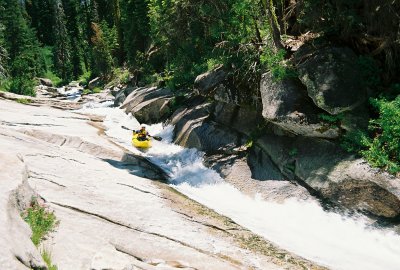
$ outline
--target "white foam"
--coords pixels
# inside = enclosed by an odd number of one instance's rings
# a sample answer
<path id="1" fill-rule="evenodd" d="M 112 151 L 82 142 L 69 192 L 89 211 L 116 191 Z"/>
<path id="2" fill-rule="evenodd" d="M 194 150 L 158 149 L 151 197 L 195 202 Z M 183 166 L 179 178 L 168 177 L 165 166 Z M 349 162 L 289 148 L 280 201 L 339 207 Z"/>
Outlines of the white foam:
<path id="1" fill-rule="evenodd" d="M 370 270 L 380 269 L 391 270 L 400 269 L 400 237 L 392 232 L 381 229 L 369 229 L 367 223 L 363 217 L 351 218 L 342 216 L 336 213 L 324 211 L 322 207 L 313 201 L 304 201 L 288 200 L 283 203 L 277 203 L 263 200 L 260 196 L 252 197 L 245 195 L 231 185 L 224 182 L 215 171 L 207 168 L 203 165 L 203 154 L 195 149 L 185 149 L 171 143 L 173 127 L 169 126 L 164 127 L 160 124 L 148 126 L 149 134 L 164 137 L 163 142 L 153 141 L 153 147 L 144 153 L 131 146 L 131 132 L 120 128 L 124 125 L 136 130 L 140 125 L 134 117 L 125 114 L 122 110 L 107 108 L 97 108 L 92 110 L 100 114 L 107 115 L 105 122 L 107 129 L 106 134 L 128 149 L 146 156 L 167 171 L 171 177 L 171 185 L 184 194 L 224 215 L 229 217 L 239 224 L 292 252 L 333 269 Z"/>

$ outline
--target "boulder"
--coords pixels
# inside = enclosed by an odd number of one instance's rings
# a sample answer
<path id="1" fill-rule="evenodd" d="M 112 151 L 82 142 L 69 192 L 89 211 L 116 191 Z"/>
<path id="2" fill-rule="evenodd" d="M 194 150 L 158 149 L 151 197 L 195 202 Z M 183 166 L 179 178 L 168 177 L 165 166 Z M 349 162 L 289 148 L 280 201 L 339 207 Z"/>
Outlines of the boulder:
<path id="1" fill-rule="evenodd" d="M 92 90 L 96 87 L 99 87 L 100 86 L 102 82 L 100 77 L 97 77 L 95 78 L 90 81 L 89 80 L 88 87 L 91 91 Z"/>
<path id="2" fill-rule="evenodd" d="M 276 124 L 285 130 L 293 134 L 312 137 L 316 137 L 333 139 L 339 136 L 339 130 L 338 126 L 328 124 L 321 122 L 318 115 L 324 111 L 314 105 L 312 101 L 307 95 L 307 91 L 300 81 L 293 79 L 289 79 L 277 80 L 272 77 L 271 71 L 262 75 L 260 86 L 260 92 L 263 106 L 262 115 L 265 119 Z"/>
<path id="3" fill-rule="evenodd" d="M 44 78 L 37 78 L 39 79 L 39 83 L 42 85 L 49 87 L 53 87 L 53 83 L 50 79 Z"/>
<path id="4" fill-rule="evenodd" d="M 189 102 L 188 106 L 177 110 L 171 118 L 171 124 L 175 125 L 174 133 L 175 143 L 188 148 L 196 148 L 209 154 L 217 152 L 231 153 L 238 151 L 234 149 L 246 143 L 246 137 L 234 130 L 213 121 L 210 117 L 214 110 L 215 105 L 212 103 L 202 103 L 203 99 L 199 98 Z"/>
<path id="5" fill-rule="evenodd" d="M 214 91 L 217 86 L 224 82 L 228 74 L 224 71 L 223 66 L 220 66 L 210 71 L 200 75 L 196 77 L 194 84 L 194 88 L 196 93 L 203 96 L 208 96 Z"/>
<path id="6" fill-rule="evenodd" d="M 366 211 L 375 215 L 387 218 L 392 218 L 400 216 L 400 179 L 391 177 L 372 168 L 362 159 L 357 159 L 341 150 L 340 146 L 332 142 L 321 139 L 302 137 L 289 137 L 267 134 L 258 140 L 257 144 L 271 159 L 279 168 L 283 175 L 288 178 L 300 181 L 318 193 L 322 198 L 327 199 L 338 204 L 351 209 Z"/>
<path id="7" fill-rule="evenodd" d="M 262 118 L 259 111 L 249 107 L 240 106 L 235 104 L 230 103 L 218 102 L 214 102 L 215 106 L 213 110 L 212 117 L 213 121 L 219 124 L 233 129 L 250 137 L 251 132 L 257 129 L 258 125 L 262 120 Z"/>
<path id="8" fill-rule="evenodd" d="M 137 87 L 129 87 L 130 86 L 121 89 L 114 87 L 114 88 L 111 92 L 111 94 L 115 97 L 114 102 L 114 106 L 118 107 L 119 106 L 124 103 L 125 100 L 127 96 L 129 96 L 133 91 L 137 89 Z"/>
<path id="9" fill-rule="evenodd" d="M 136 117 L 139 122 L 151 124 L 160 122 L 166 119 L 171 113 L 170 102 L 173 96 L 171 91 L 167 88 L 160 88 L 153 87 L 149 88 L 142 88 L 132 89 L 131 93 L 127 96 L 120 109 L 124 109 L 127 113 L 131 113 Z M 124 96 L 126 93 L 124 90 Z"/>
<path id="10" fill-rule="evenodd" d="M 333 115 L 352 110 L 365 101 L 367 96 L 366 90 L 363 86 L 361 73 L 358 66 L 353 63 L 357 63 L 357 57 L 353 51 L 346 47 L 326 47 L 310 52 L 310 47 L 306 45 L 297 52 L 294 57 L 300 62 L 296 65 L 299 73 L 299 78 L 307 88 L 308 94 L 317 106 L 322 109 Z"/>

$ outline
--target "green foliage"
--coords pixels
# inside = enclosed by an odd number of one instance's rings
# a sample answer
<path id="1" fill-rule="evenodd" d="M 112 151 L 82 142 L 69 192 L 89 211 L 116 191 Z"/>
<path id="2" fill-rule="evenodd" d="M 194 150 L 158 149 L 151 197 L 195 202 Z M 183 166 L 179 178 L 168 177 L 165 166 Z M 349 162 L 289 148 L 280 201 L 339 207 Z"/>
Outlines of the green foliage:
<path id="1" fill-rule="evenodd" d="M 376 99 L 372 100 L 372 104 L 376 107 L 379 112 L 379 117 L 370 121 L 369 129 L 371 133 L 371 137 L 367 135 L 366 132 L 356 131 L 347 134 L 341 145 L 348 151 L 354 151 L 359 153 L 373 166 L 382 168 L 393 174 L 400 172 L 400 95 L 395 100 L 389 101 L 385 99 Z"/>
<path id="2" fill-rule="evenodd" d="M 292 157 L 296 157 L 298 154 L 298 149 L 296 148 L 292 148 L 289 153 L 289 156 Z"/>
<path id="3" fill-rule="evenodd" d="M 381 85 L 381 81 L 380 76 L 382 71 L 380 70 L 375 61 L 372 57 L 368 56 L 360 56 L 357 63 L 359 66 L 362 73 L 362 82 L 364 86 L 375 88 Z"/>
<path id="4" fill-rule="evenodd" d="M 93 50 L 92 55 L 94 63 L 93 67 L 92 72 L 95 77 L 99 75 L 105 77 L 110 74 L 113 66 L 113 60 L 111 55 L 111 51 L 103 36 L 103 32 L 98 24 L 92 23 L 93 36 L 92 36 L 91 40 L 93 44 Z"/>
<path id="5" fill-rule="evenodd" d="M 57 76 L 59 76 L 62 80 L 66 81 L 71 79 L 73 75 L 73 66 L 71 52 L 71 42 L 66 25 L 66 18 L 63 7 L 62 2 L 57 2 L 55 7 L 56 13 L 55 11 L 56 18 L 54 28 L 54 34 L 55 44 L 53 48 L 53 58 L 54 70 Z"/>
<path id="6" fill-rule="evenodd" d="M 31 100 L 24 98 L 18 98 L 20 99 L 16 99 L 16 103 L 17 102 L 21 104 L 25 104 L 25 105 L 30 103 L 31 101 Z"/>
<path id="7" fill-rule="evenodd" d="M 279 81 L 288 78 L 292 78 L 297 77 L 297 74 L 293 68 L 293 67 L 288 66 L 288 64 L 284 62 L 286 51 L 284 50 L 280 50 L 276 53 L 275 53 L 267 48 L 266 48 L 262 55 L 260 56 L 260 60 L 262 64 L 268 68 L 272 73 L 273 76 L 275 80 Z"/>
<path id="8" fill-rule="evenodd" d="M 381 100 L 377 99 L 372 100 L 372 104 L 379 110 L 379 118 L 375 120 L 370 120 L 370 128 L 375 134 L 374 138 L 365 145 L 369 148 L 366 150 L 362 150 L 361 153 L 373 166 L 379 167 L 387 169 L 391 173 L 395 173 L 400 172 L 400 95 L 395 100 L 389 101 L 382 99 Z"/>
<path id="9" fill-rule="evenodd" d="M 24 219 L 30 226 L 32 230 L 32 235 L 31 240 L 37 247 L 39 244 L 49 232 L 53 231 L 58 222 L 53 212 L 49 212 L 45 207 L 41 206 L 35 201 L 33 201 L 32 206 L 25 211 L 22 215 Z"/>
<path id="10" fill-rule="evenodd" d="M 114 68 L 112 72 L 113 79 L 112 82 L 109 83 L 110 85 L 125 84 L 125 85 L 129 83 L 130 74 L 129 70 L 120 68 Z"/>
<path id="11" fill-rule="evenodd" d="M 41 252 L 42 257 L 48 268 L 48 270 L 58 270 L 58 267 L 52 263 L 51 253 L 47 250 L 45 249 L 44 248 Z"/>
<path id="12" fill-rule="evenodd" d="M 322 113 L 323 114 L 319 114 L 318 116 L 321 120 L 326 122 L 330 124 L 339 124 L 342 119 L 344 118 L 344 116 L 343 114 L 333 115 Z"/>
<path id="13" fill-rule="evenodd" d="M 37 76 L 41 75 L 44 71 L 44 61 L 37 38 L 25 19 L 23 9 L 18 0 L 5 0 L 0 2 L 0 15 L 1 31 L 0 40 L 3 44 L 0 45 L 7 53 L 7 61 L 6 65 L 10 78 L 10 82 L 8 86 L 8 90 L 19 94 L 34 95 L 33 83 L 32 79 Z"/>
<path id="14" fill-rule="evenodd" d="M 35 96 L 36 94 L 35 90 L 34 89 L 35 82 L 31 79 L 26 77 L 15 77 L 10 80 L 10 83 L 8 87 L 8 91 L 18 94 L 22 95 Z"/>
<path id="15" fill-rule="evenodd" d="M 88 85 L 88 84 L 90 81 L 92 77 L 92 75 L 91 71 L 87 71 L 81 75 L 78 79 L 78 81 L 84 85 Z"/>
<path id="16" fill-rule="evenodd" d="M 99 93 L 103 90 L 99 87 L 95 87 L 92 91 L 92 93 Z"/>

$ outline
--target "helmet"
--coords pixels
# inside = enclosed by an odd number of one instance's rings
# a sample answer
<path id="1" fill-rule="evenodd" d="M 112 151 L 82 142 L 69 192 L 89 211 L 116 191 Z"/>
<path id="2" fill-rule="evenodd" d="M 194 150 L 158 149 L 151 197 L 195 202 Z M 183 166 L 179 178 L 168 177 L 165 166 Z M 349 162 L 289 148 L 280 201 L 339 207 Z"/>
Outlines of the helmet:
<path id="1" fill-rule="evenodd" d="M 142 126 L 141 129 L 142 130 L 146 129 L 145 126 Z"/>

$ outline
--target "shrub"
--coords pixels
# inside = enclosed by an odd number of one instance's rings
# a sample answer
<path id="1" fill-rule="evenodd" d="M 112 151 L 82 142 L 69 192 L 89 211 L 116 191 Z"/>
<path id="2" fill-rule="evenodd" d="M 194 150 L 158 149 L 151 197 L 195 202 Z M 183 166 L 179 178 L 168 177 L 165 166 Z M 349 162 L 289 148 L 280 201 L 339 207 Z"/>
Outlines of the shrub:
<path id="1" fill-rule="evenodd" d="M 42 257 L 48 268 L 48 270 L 58 270 L 58 267 L 52 263 L 51 254 L 48 250 L 44 249 L 41 253 Z"/>
<path id="2" fill-rule="evenodd" d="M 8 85 L 8 90 L 11 92 L 18 94 L 24 95 L 35 96 L 36 94 L 35 90 L 34 89 L 34 81 L 30 79 L 23 77 L 16 77 L 12 79 L 11 80 L 9 87 Z"/>
<path id="3" fill-rule="evenodd" d="M 394 101 L 388 101 L 384 99 L 376 99 L 372 100 L 372 105 L 378 109 L 379 113 L 379 119 L 371 120 L 369 128 L 375 135 L 373 139 L 366 142 L 367 150 L 362 150 L 361 154 L 368 160 L 371 165 L 378 167 L 387 169 L 391 173 L 395 173 L 400 172 L 400 95 Z"/>
<path id="4" fill-rule="evenodd" d="M 39 244 L 49 232 L 51 232 L 58 223 L 54 214 L 38 204 L 35 200 L 31 207 L 26 210 L 22 215 L 24 219 L 30 226 L 32 230 L 32 235 L 31 240 L 37 247 Z"/>
<path id="5" fill-rule="evenodd" d="M 358 152 L 374 167 L 382 168 L 393 174 L 400 173 L 400 95 L 395 100 L 389 101 L 385 99 L 375 99 L 371 101 L 372 105 L 378 110 L 380 116 L 376 119 L 370 120 L 369 129 L 371 137 L 366 132 L 358 131 L 352 132 L 346 135 L 341 145 L 347 150 L 351 152 Z"/>
<path id="6" fill-rule="evenodd" d="M 284 62 L 286 52 L 284 51 L 286 50 L 280 50 L 276 53 L 270 50 L 266 49 L 260 57 L 260 62 L 264 65 L 271 71 L 273 76 L 277 81 L 282 80 L 288 78 L 293 78 L 297 76 L 297 74 L 293 68 L 288 65 Z"/>

